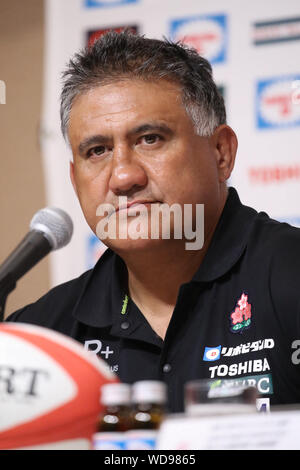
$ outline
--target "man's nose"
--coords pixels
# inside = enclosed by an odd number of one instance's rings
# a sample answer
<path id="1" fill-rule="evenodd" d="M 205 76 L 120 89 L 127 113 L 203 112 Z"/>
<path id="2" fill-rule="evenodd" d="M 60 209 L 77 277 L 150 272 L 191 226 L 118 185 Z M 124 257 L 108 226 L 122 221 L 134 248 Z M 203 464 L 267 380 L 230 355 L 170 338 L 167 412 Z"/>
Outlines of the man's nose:
<path id="1" fill-rule="evenodd" d="M 123 147 L 119 148 L 115 147 L 113 152 L 111 176 L 108 188 L 116 194 L 126 194 L 135 189 L 137 190 L 146 186 L 148 181 L 147 175 L 141 163 L 138 159 L 133 149 Z"/>

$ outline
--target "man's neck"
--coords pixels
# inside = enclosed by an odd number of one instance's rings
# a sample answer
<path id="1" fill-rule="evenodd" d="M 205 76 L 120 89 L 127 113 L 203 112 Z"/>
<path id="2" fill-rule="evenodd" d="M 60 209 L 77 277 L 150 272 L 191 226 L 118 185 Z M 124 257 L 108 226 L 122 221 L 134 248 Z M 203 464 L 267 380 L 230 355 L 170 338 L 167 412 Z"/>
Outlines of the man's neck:
<path id="1" fill-rule="evenodd" d="M 154 297 L 161 302 L 168 304 L 175 304 L 179 287 L 185 282 L 189 282 L 200 265 L 205 254 L 200 249 L 196 252 L 188 251 L 182 251 L 175 243 L 171 248 L 169 245 L 168 250 L 158 248 L 155 250 L 144 251 L 139 255 L 135 254 L 133 258 L 127 257 L 125 261 L 128 271 L 128 278 L 129 290 L 132 295 L 141 302 L 144 297 Z"/>
<path id="2" fill-rule="evenodd" d="M 152 250 L 148 255 L 144 253 L 140 261 L 135 257 L 134 263 L 126 262 L 128 270 L 128 285 L 130 295 L 156 333 L 164 339 L 176 302 L 180 286 L 185 283 L 190 281 L 196 271 L 201 263 L 202 255 L 198 252 L 196 256 L 190 252 L 184 256 L 180 256 L 178 250 L 174 250 L 174 254 L 170 249 L 167 254 L 165 251 L 155 256 Z"/>
<path id="3" fill-rule="evenodd" d="M 226 199 L 225 197 L 223 203 L 220 207 L 220 210 L 210 228 L 205 235 L 205 241 L 201 250 L 186 250 L 185 240 L 172 240 L 156 241 L 147 248 L 140 250 L 132 250 L 128 252 L 120 254 L 127 267 L 128 273 L 128 282 L 129 294 L 156 333 L 164 339 L 176 303 L 179 290 L 181 285 L 190 281 L 201 265 L 210 243 L 218 221 L 225 204 Z"/>

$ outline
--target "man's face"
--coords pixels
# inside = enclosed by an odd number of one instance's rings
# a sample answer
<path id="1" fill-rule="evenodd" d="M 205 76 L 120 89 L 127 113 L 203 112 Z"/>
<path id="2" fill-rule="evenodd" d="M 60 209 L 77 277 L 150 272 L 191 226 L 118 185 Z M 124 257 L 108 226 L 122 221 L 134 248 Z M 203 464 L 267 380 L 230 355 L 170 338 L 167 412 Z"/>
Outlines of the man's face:
<path id="1" fill-rule="evenodd" d="M 96 212 L 100 204 L 111 204 L 117 211 L 115 215 L 126 214 L 130 220 L 134 217 L 130 211 L 138 206 L 131 205 L 131 209 L 119 207 L 120 196 L 126 196 L 128 203 L 142 203 L 149 213 L 154 204 L 193 204 L 205 204 L 205 232 L 209 231 L 211 222 L 215 217 L 220 205 L 220 182 L 222 178 L 220 174 L 217 151 L 210 138 L 201 137 L 195 134 L 194 127 L 183 106 L 179 87 L 167 81 L 153 82 L 146 82 L 138 80 L 128 80 L 97 87 L 85 94 L 80 95 L 73 104 L 70 116 L 69 135 L 74 161 L 71 165 L 71 177 L 85 217 L 89 225 L 94 232 L 101 217 Z M 151 240 L 142 240 L 106 239 L 105 243 L 116 251 L 141 247 L 155 242 Z"/>

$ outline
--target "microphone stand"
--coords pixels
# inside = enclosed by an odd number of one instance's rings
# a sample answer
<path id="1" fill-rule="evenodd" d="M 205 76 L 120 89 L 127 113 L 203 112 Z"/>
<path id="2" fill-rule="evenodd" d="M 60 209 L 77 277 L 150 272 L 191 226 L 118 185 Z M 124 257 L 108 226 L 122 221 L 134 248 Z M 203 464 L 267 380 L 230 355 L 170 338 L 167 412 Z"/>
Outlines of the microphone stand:
<path id="1" fill-rule="evenodd" d="M 4 278 L 0 280 L 0 322 L 4 322 L 4 318 L 5 306 L 7 298 L 10 292 L 14 290 L 16 286 L 16 282 L 12 277 L 10 273 L 8 273 Z"/>

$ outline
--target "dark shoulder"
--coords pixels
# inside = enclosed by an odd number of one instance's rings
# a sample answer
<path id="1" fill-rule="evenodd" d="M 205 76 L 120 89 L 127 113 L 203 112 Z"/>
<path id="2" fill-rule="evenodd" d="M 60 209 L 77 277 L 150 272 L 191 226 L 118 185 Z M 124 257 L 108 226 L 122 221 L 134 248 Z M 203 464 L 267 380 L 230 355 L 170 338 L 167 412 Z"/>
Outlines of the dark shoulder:
<path id="1" fill-rule="evenodd" d="M 300 273 L 300 228 L 294 227 L 286 223 L 279 222 L 270 218 L 264 213 L 258 214 L 252 229 L 248 247 L 248 259 L 255 267 L 258 277 L 261 273 L 268 279 L 268 287 L 275 310 L 286 318 L 291 315 L 294 319 L 299 313 L 300 304 L 299 299 Z"/>
<path id="2" fill-rule="evenodd" d="M 74 322 L 74 318 L 72 315 L 77 303 L 86 290 L 87 286 L 92 279 L 105 279 L 112 266 L 114 255 L 113 251 L 107 249 L 98 261 L 93 269 L 88 270 L 78 277 L 55 287 L 35 302 L 24 307 L 18 310 L 9 316 L 5 321 L 30 323 L 61 331 L 67 330 L 68 332 Z"/>
<path id="3" fill-rule="evenodd" d="M 258 213 L 252 228 L 249 239 L 249 246 L 252 248 L 256 247 L 256 250 L 260 252 L 266 258 L 270 258 L 273 262 L 282 264 L 282 268 L 287 263 L 287 267 L 291 267 L 290 262 L 294 265 L 300 266 L 300 239 L 300 228 L 292 226 L 287 223 L 280 222 L 271 218 L 265 213 Z"/>
<path id="4" fill-rule="evenodd" d="M 35 302 L 24 307 L 11 314 L 6 320 L 10 322 L 19 322 L 35 324 L 55 329 L 60 330 L 60 323 L 67 322 L 78 300 L 80 295 L 92 272 L 90 269 L 78 277 L 53 288 L 39 299 Z"/>
<path id="5" fill-rule="evenodd" d="M 78 277 L 55 287 L 35 302 L 20 309 L 9 316 L 5 321 L 14 322 L 19 322 L 35 324 L 62 332 L 69 332 L 76 320 L 72 315 L 77 304 L 86 291 L 88 284 L 94 279 L 101 281 L 106 278 L 111 269 L 114 257 L 114 253 L 108 249 L 100 258 L 93 269 L 88 270 Z"/>

